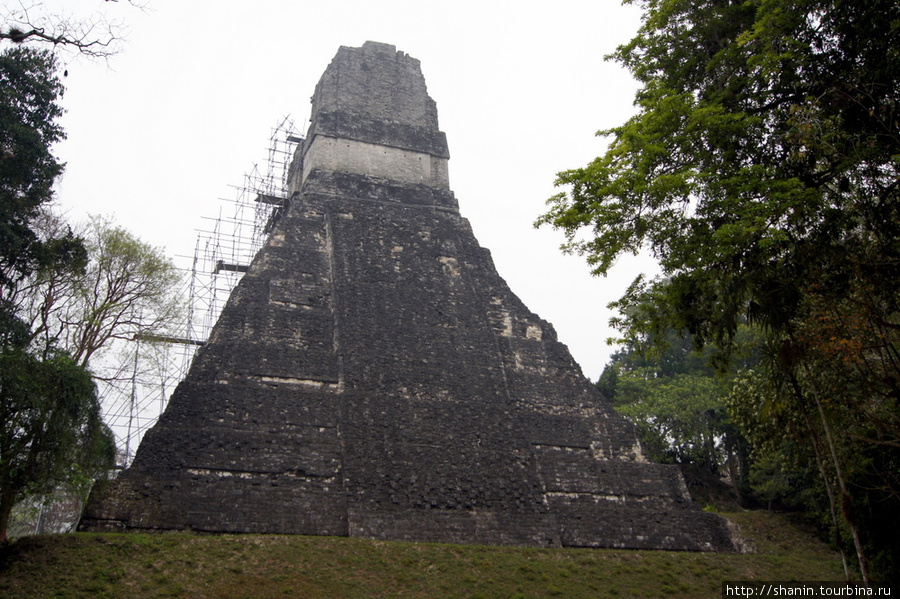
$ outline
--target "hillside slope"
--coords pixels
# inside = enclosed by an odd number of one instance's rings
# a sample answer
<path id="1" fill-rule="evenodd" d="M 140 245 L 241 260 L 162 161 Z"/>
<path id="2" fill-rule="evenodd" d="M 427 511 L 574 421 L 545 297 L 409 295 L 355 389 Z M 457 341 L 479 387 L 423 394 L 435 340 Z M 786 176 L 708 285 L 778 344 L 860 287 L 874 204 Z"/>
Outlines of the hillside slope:
<path id="1" fill-rule="evenodd" d="M 193 598 L 404 597 L 408 598 L 483 597 L 649 598 L 654 597 L 719 598 L 722 580 L 841 580 L 840 558 L 786 516 L 761 512 L 725 514 L 755 547 L 755 553 L 740 555 L 684 552 L 514 548 L 388 542 L 328 537 L 166 534 L 78 534 L 24 538 L 0 550 L 0 595 L 9 599 L 55 597 L 188 597 Z"/>

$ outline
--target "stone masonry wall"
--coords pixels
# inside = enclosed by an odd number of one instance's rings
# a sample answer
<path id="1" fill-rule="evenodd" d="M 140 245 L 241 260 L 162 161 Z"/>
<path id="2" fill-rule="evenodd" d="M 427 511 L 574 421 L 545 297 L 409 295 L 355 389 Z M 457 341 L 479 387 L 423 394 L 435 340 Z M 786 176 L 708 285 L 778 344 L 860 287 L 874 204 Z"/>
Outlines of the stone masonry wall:
<path id="1" fill-rule="evenodd" d="M 413 181 L 401 171 L 369 169 L 366 163 L 337 154 L 330 162 L 309 159 L 316 136 L 349 140 L 446 161 L 446 144 L 417 62 L 388 45 L 368 43 L 361 48 L 341 48 L 316 90 L 310 133 L 295 162 L 293 202 L 228 302 L 206 346 L 202 348 L 157 425 L 147 433 L 129 470 L 92 497 L 81 526 L 86 530 L 142 530 L 187 529 L 203 531 L 343 535 L 406 540 L 553 546 L 733 550 L 724 522 L 692 505 L 678 469 L 646 462 L 633 427 L 617 415 L 582 373 L 550 324 L 528 310 L 496 272 L 489 251 L 479 245 L 445 181 Z"/>

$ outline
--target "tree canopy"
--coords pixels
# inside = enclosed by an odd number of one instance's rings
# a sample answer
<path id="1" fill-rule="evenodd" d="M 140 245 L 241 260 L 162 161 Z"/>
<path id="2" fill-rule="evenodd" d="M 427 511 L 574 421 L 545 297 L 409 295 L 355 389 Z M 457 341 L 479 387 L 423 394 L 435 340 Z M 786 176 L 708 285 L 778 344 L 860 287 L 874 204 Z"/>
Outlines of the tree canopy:
<path id="1" fill-rule="evenodd" d="M 38 267 L 50 265 L 60 250 L 77 251 L 77 244 L 67 237 L 40 241 L 30 224 L 53 196 L 53 184 L 64 168 L 51 152 L 52 145 L 64 138 L 63 130 L 56 121 L 63 112 L 57 101 L 63 90 L 56 73 L 56 61 L 52 54 L 25 47 L 14 47 L 0 54 L 0 285 L 1 299 L 7 299 L 11 286 Z"/>
<path id="2" fill-rule="evenodd" d="M 52 145 L 64 136 L 56 120 L 63 113 L 57 102 L 63 90 L 56 74 L 56 61 L 51 53 L 19 46 L 0 53 L 0 541 L 6 541 L 6 529 L 11 508 L 23 495 L 46 492 L 56 485 L 89 476 L 112 464 L 112 434 L 102 422 L 96 388 L 88 370 L 53 344 L 37 345 L 31 325 L 23 316 L 20 295 L 21 286 L 39 273 L 76 273 L 85 269 L 87 252 L 82 241 L 65 228 L 56 235 L 41 235 L 35 224 L 53 197 L 52 185 L 64 168 L 52 154 Z"/>
<path id="3" fill-rule="evenodd" d="M 599 275 L 606 273 L 620 253 L 650 250 L 658 258 L 667 278 L 665 290 L 636 287 L 623 308 L 651 301 L 665 319 L 674 320 L 703 340 L 728 340 L 742 315 L 775 328 L 789 321 L 799 308 L 797 301 L 814 283 L 846 296 L 850 282 L 861 274 L 877 285 L 882 316 L 896 312 L 900 262 L 898 251 L 900 150 L 898 102 L 900 98 L 900 6 L 894 1 L 753 0 L 749 2 L 650 0 L 639 35 L 614 54 L 643 85 L 636 98 L 637 114 L 624 125 L 601 133 L 613 137 L 609 150 L 586 167 L 560 173 L 557 183 L 570 189 L 554 197 L 540 222 L 563 230 L 569 238 L 567 249 L 584 253 Z"/>
<path id="4" fill-rule="evenodd" d="M 63 353 L 40 359 L 23 350 L 0 351 L 0 541 L 6 540 L 6 528 L 12 505 L 22 496 L 47 493 L 62 483 L 82 483 L 81 477 L 91 480 L 113 464 L 115 449 L 112 435 L 103 422 L 96 393 L 96 387 L 89 372 Z"/>
<path id="5" fill-rule="evenodd" d="M 181 307 L 179 289 L 181 277 L 175 265 L 161 250 L 142 241 L 107 218 L 94 216 L 85 224 L 71 227 L 53 214 L 44 214 L 36 225 L 42 237 L 54 238 L 64 231 L 74 231 L 83 242 L 87 253 L 84 267 L 77 272 L 62 272 L 51 269 L 38 270 L 21 285 L 17 303 L 28 320 L 34 340 L 46 347 L 60 347 L 81 365 L 87 367 L 95 355 L 116 340 L 125 340 L 169 333 L 173 322 L 181 322 Z"/>
<path id="6" fill-rule="evenodd" d="M 747 0 L 645 0 L 643 23 L 635 38 L 612 54 L 642 84 L 635 98 L 636 114 L 626 124 L 600 133 L 612 137 L 607 152 L 585 167 L 559 173 L 557 183 L 568 189 L 550 199 L 548 211 L 537 222 L 566 232 L 566 250 L 584 254 L 597 274 L 606 274 L 621 253 L 649 251 L 658 259 L 663 274 L 653 282 L 639 278 L 615 305 L 622 314 L 614 322 L 630 341 L 664 338 L 670 328 L 691 334 L 699 346 L 714 344 L 725 357 L 733 350 L 736 331 L 746 321 L 767 334 L 765 369 L 769 401 L 802 413 L 805 433 L 853 540 L 863 578 L 869 576 L 860 504 L 872 496 L 861 485 L 877 486 L 886 501 L 898 502 L 900 491 L 896 475 L 900 445 L 900 99 L 900 4 L 892 0 Z M 854 489 L 850 472 L 871 474 Z"/>
<path id="7" fill-rule="evenodd" d="M 617 411 L 637 426 L 642 445 L 649 458 L 659 462 L 679 464 L 694 499 L 716 504 L 721 498 L 745 505 L 753 504 L 753 495 L 747 484 L 747 474 L 750 466 L 749 446 L 741 432 L 733 424 L 726 408 L 725 400 L 732 386 L 732 377 L 722 376 L 709 366 L 708 356 L 694 351 L 691 337 L 681 337 L 669 330 L 664 348 L 650 345 L 650 352 L 643 346 L 626 344 L 614 354 L 596 385 Z M 741 337 L 740 343 L 747 354 L 735 361 L 736 368 L 747 368 L 758 359 L 753 353 L 753 337 L 745 332 Z M 727 479 L 731 484 L 731 493 L 727 494 L 723 483 Z"/>

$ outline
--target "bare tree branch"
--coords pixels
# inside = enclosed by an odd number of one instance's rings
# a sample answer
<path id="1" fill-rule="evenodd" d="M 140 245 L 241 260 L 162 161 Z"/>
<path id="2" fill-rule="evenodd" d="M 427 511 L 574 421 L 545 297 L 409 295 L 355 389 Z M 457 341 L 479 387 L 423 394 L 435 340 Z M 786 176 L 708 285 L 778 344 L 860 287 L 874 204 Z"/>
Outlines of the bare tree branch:
<path id="1" fill-rule="evenodd" d="M 38 0 L 20 0 L 0 9 L 0 42 L 7 40 L 13 43 L 47 43 L 56 48 L 66 49 L 81 55 L 96 58 L 107 58 L 121 51 L 125 32 L 125 26 L 123 20 L 110 20 L 104 12 L 100 11 L 86 17 L 77 17 L 71 14 L 52 12 L 45 3 Z M 129 0 L 128 4 L 143 11 L 149 10 L 147 4 L 136 0 Z M 118 0 L 105 0 L 105 2 L 118 2 Z"/>

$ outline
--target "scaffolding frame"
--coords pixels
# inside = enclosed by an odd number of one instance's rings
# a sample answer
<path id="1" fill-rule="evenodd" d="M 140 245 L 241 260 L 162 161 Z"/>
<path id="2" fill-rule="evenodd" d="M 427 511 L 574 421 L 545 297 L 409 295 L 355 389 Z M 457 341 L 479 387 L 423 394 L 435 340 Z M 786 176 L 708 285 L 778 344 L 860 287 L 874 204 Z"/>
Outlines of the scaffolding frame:
<path id="1" fill-rule="evenodd" d="M 197 229 L 193 256 L 176 256 L 176 263 L 188 261 L 181 269 L 186 275 L 183 293 L 186 298 L 186 318 L 165 335 L 144 335 L 131 340 L 116 364 L 106 367 L 101 392 L 105 420 L 116 435 L 120 467 L 129 466 L 143 434 L 154 425 L 165 409 L 172 392 L 187 374 L 197 351 L 208 339 L 228 299 L 268 237 L 274 224 L 287 207 L 289 166 L 298 144 L 303 141 L 288 114 L 272 129 L 265 163 L 255 164 L 244 176 L 242 186 L 230 185 L 234 192 L 233 199 L 219 198 L 218 215 L 204 218 L 204 228 Z"/>

